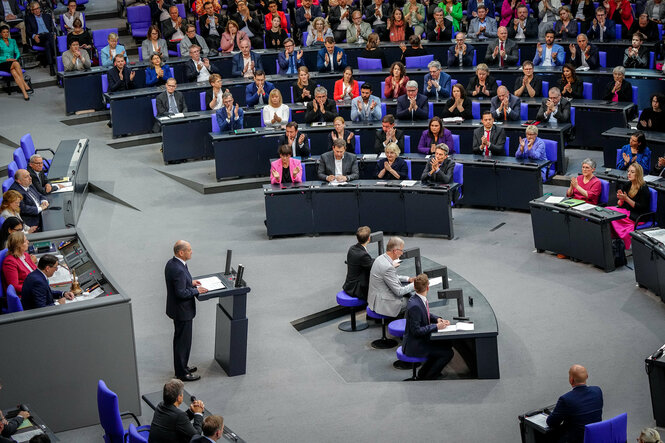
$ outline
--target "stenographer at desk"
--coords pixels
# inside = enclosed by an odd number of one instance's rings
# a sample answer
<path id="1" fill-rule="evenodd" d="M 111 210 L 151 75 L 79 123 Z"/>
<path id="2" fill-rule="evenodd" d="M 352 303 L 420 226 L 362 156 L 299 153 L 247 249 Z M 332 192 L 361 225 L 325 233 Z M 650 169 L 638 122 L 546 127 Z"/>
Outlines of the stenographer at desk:
<path id="1" fill-rule="evenodd" d="M 55 291 L 51 289 L 48 280 L 58 269 L 58 260 L 53 254 L 46 254 L 39 259 L 37 269 L 31 272 L 25 280 L 23 284 L 22 293 L 22 301 L 23 309 L 27 310 L 49 306 L 56 304 L 64 304 L 66 300 L 74 300 L 74 294 L 70 292 Z"/>

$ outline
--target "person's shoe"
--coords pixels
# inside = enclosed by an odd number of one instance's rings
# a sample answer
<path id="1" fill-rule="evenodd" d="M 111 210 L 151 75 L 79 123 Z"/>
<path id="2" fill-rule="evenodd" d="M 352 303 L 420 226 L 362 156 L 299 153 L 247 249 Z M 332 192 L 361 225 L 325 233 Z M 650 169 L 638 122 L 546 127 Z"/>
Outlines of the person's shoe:
<path id="1" fill-rule="evenodd" d="M 186 370 L 188 373 L 192 373 L 197 372 L 197 369 L 199 369 L 195 366 L 191 366 L 193 367 L 187 367 Z"/>
<path id="2" fill-rule="evenodd" d="M 25 91 L 30 95 L 33 95 L 35 92 L 33 88 L 31 88 Z"/>
<path id="3" fill-rule="evenodd" d="M 557 254 L 557 258 L 560 259 L 567 259 L 568 257 L 566 255 L 562 254 Z"/>
<path id="4" fill-rule="evenodd" d="M 184 382 L 195 381 L 199 380 L 201 377 L 198 375 L 192 374 L 190 373 L 183 376 L 177 378 Z"/>

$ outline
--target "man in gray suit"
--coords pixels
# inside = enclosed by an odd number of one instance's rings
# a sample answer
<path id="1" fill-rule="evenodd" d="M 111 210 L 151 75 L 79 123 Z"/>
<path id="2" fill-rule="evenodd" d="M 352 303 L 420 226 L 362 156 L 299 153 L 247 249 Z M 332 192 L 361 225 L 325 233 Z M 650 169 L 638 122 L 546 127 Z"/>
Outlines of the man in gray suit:
<path id="1" fill-rule="evenodd" d="M 356 155 L 346 152 L 346 142 L 342 139 L 337 139 L 333 141 L 333 147 L 332 151 L 327 152 L 321 155 L 318 165 L 318 178 L 323 181 L 340 183 L 358 179 L 359 173 Z"/>
<path id="2" fill-rule="evenodd" d="M 509 92 L 506 86 L 501 85 L 497 90 L 497 95 L 491 99 L 491 111 L 496 121 L 519 121 L 521 117 L 521 100 L 517 97 Z"/>
<path id="3" fill-rule="evenodd" d="M 183 96 L 180 92 L 176 91 L 177 82 L 176 82 L 175 78 L 169 78 L 166 83 L 166 91 L 161 93 L 156 97 L 157 117 L 172 115 L 174 114 L 187 112 L 187 106 Z"/>
<path id="4" fill-rule="evenodd" d="M 519 58 L 518 49 L 515 42 L 507 39 L 508 33 L 507 28 L 502 26 L 497 29 L 497 39 L 489 43 L 488 46 L 485 58 L 485 62 L 490 66 L 501 66 L 499 67 L 513 66 L 517 65 Z"/>
<path id="5" fill-rule="evenodd" d="M 375 259 L 370 272 L 370 276 L 368 294 L 368 305 L 371 310 L 382 315 L 392 317 L 396 317 L 405 309 L 409 294 L 414 290 L 413 283 L 415 277 L 398 276 L 394 262 L 403 254 L 404 242 L 400 237 L 391 237 L 388 242 L 385 253 Z M 402 286 L 402 282 L 408 284 Z"/>
<path id="6" fill-rule="evenodd" d="M 470 23 L 467 35 L 472 38 L 482 40 L 489 38 L 495 38 L 497 35 L 497 23 L 495 19 L 491 17 L 487 17 L 487 7 L 483 4 L 478 6 L 477 11 L 477 17 L 473 18 Z"/>

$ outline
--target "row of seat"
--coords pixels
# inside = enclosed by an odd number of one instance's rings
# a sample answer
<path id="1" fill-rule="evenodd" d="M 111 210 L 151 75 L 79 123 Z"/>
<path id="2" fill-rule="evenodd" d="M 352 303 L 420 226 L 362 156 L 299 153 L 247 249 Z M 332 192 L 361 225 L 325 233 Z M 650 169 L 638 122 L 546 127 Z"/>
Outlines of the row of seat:
<path id="1" fill-rule="evenodd" d="M 99 380 L 97 390 L 97 399 L 99 419 L 105 433 L 103 437 L 105 443 L 127 443 L 147 443 L 150 429 L 150 425 L 142 426 L 135 414 L 128 412 L 120 412 L 118 397 L 114 392 L 109 389 L 103 380 Z M 126 416 L 132 417 L 136 422 L 138 427 L 131 423 L 127 431 L 125 430 L 121 419 Z"/>
<path id="2" fill-rule="evenodd" d="M 15 149 L 13 153 L 13 161 L 8 164 L 8 179 L 3 180 L 2 189 L 3 193 L 7 191 L 14 182 L 13 176 L 18 169 L 26 169 L 31 156 L 38 152 L 44 151 L 48 151 L 54 154 L 53 149 L 36 149 L 31 135 L 29 133 L 20 138 L 20 147 Z M 48 170 L 50 166 L 50 160 L 44 158 L 44 171 L 47 176 Z"/>

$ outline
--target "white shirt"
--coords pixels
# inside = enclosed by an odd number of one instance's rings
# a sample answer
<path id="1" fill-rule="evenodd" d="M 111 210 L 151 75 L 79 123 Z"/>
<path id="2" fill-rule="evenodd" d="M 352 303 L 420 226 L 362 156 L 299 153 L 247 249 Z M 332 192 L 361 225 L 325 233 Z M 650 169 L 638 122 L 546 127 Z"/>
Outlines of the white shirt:
<path id="1" fill-rule="evenodd" d="M 215 95 L 213 91 L 213 93 L 216 97 L 216 104 L 213 110 L 217 110 L 222 108 L 224 106 L 222 102 L 222 97 L 224 92 L 221 88 L 220 91 Z"/>
<path id="2" fill-rule="evenodd" d="M 581 66 L 589 67 L 587 60 L 585 56 L 585 52 L 580 49 L 582 48 L 579 48 L 581 61 Z"/>
<path id="3" fill-rule="evenodd" d="M 247 68 L 247 69 L 244 75 L 245 78 L 253 78 L 254 76 L 253 70 L 248 68 L 248 67 L 252 61 L 251 56 L 247 57 L 248 58 L 243 57 L 244 69 Z"/>
<path id="4" fill-rule="evenodd" d="M 214 15 L 212 16 L 206 16 L 208 17 L 210 22 L 209 27 L 209 34 L 219 36 L 219 34 L 215 25 L 215 17 Z"/>
<path id="5" fill-rule="evenodd" d="M 177 25 L 177 23 L 172 20 L 171 21 L 172 25 L 176 30 L 176 32 L 171 36 L 171 40 L 181 40 L 185 37 L 181 30 Z"/>
<path id="6" fill-rule="evenodd" d="M 522 39 L 525 38 L 524 29 L 522 26 L 522 25 L 523 24 L 518 22 L 518 25 L 515 37 L 516 38 Z M 524 23 L 524 26 L 526 26 L 526 23 Z"/>
<path id="7" fill-rule="evenodd" d="M 429 315 L 428 306 L 428 302 L 426 296 L 416 293 L 421 300 L 425 308 Z M 428 324 L 430 324 L 430 320 L 428 317 Z"/>
<path id="8" fill-rule="evenodd" d="M 26 192 L 28 195 L 33 201 L 37 207 L 38 211 L 38 213 L 42 212 L 42 207 L 41 209 L 40 202 L 35 198 L 34 198 L 33 194 L 29 192 L 29 187 L 20 186 L 26 191 Z"/>
<path id="9" fill-rule="evenodd" d="M 275 108 L 269 104 L 264 107 L 262 111 L 264 124 L 267 126 L 272 125 L 271 121 L 275 114 L 280 118 L 281 118 L 281 122 L 275 124 L 277 125 L 282 125 L 286 124 L 289 120 L 289 107 L 285 104 L 283 104 L 277 108 Z"/>
<path id="10" fill-rule="evenodd" d="M 335 161 L 335 175 L 344 175 L 343 172 L 343 159 L 337 160 L 336 158 Z"/>
<path id="11" fill-rule="evenodd" d="M 30 267 L 28 263 L 26 262 L 25 255 L 23 255 L 19 257 L 19 259 L 23 264 L 28 271 L 31 272 L 34 270 L 34 269 Z"/>
<path id="12" fill-rule="evenodd" d="M 543 52 L 544 52 L 542 63 L 542 66 L 553 66 L 552 59 L 552 49 L 554 48 L 548 48 L 546 45 Z"/>
<path id="13" fill-rule="evenodd" d="M 199 71 L 198 71 L 199 73 L 197 77 L 197 82 L 204 82 L 208 80 L 210 76 L 210 73 L 208 69 L 203 64 L 202 60 L 197 61 L 199 62 L 194 61 L 194 63 L 198 70 L 198 65 L 200 63 L 203 65 Z"/>
<path id="14" fill-rule="evenodd" d="M 340 30 L 346 30 L 350 25 L 351 24 L 348 18 L 344 18 L 342 19 L 341 19 L 340 23 L 337 29 Z M 340 5 L 340 17 L 346 12 L 348 11 L 348 6 L 343 7 L 343 9 Z"/>
<path id="15" fill-rule="evenodd" d="M 387 23 L 383 20 L 382 11 L 382 6 L 378 6 L 377 8 L 375 4 L 375 10 L 379 12 L 379 16 L 375 18 L 374 25 L 375 26 L 377 25 Z"/>
<path id="16" fill-rule="evenodd" d="M 181 262 L 182 264 L 186 266 L 186 262 L 180 258 L 176 256 L 173 257 L 175 258 Z"/>

